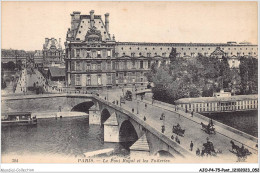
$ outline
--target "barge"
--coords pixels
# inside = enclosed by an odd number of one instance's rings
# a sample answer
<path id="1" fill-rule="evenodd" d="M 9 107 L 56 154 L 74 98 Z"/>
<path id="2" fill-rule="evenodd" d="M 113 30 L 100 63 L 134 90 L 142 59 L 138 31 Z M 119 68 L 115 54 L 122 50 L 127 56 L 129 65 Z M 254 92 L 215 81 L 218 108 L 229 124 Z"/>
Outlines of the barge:
<path id="1" fill-rule="evenodd" d="M 2 126 L 9 125 L 36 125 L 37 123 L 37 119 L 35 115 L 33 118 L 31 112 L 4 112 L 6 113 L 2 113 L 1 118 L 1 122 Z"/>

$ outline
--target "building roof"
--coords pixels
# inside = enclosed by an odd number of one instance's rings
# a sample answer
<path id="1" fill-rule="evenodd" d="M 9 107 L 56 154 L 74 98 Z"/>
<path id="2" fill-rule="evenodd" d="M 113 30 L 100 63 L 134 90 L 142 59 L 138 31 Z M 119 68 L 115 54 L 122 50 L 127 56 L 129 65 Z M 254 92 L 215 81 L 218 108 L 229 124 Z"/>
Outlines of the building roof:
<path id="1" fill-rule="evenodd" d="M 62 49 L 60 41 L 60 38 L 58 43 L 57 39 L 53 38 L 48 39 L 50 38 L 45 38 L 45 43 L 43 44 L 43 48 L 46 49 Z"/>
<path id="2" fill-rule="evenodd" d="M 50 66 L 49 71 L 52 77 L 65 77 L 65 68 L 51 67 Z"/>
<path id="3" fill-rule="evenodd" d="M 177 104 L 194 103 L 199 103 L 216 102 L 221 102 L 238 101 L 247 100 L 258 99 L 258 95 L 256 94 L 254 95 L 239 95 L 227 97 L 205 97 L 189 98 L 183 98 L 176 101 L 174 102 Z"/>

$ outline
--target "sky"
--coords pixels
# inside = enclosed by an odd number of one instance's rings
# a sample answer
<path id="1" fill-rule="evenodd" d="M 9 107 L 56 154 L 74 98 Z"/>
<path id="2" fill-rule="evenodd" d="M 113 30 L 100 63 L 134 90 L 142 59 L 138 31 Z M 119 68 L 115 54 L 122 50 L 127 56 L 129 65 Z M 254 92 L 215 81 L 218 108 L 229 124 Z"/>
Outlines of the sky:
<path id="1" fill-rule="evenodd" d="M 94 10 L 96 15 L 102 15 L 104 21 L 104 13 L 110 13 L 110 34 L 115 35 L 116 41 L 127 42 L 149 42 L 172 43 L 225 43 L 228 41 L 234 41 L 238 42 L 247 41 L 257 45 L 258 41 L 258 35 L 257 2 L 188 2 L 93 2 L 44 2 L 2 2 L 1 11 L 1 45 L 3 49 L 41 50 L 43 47 L 44 39 L 47 37 L 61 38 L 63 49 L 67 31 L 70 26 L 71 18 L 70 14 L 74 11 L 79 11 L 83 14 L 89 14 L 89 10 Z"/>

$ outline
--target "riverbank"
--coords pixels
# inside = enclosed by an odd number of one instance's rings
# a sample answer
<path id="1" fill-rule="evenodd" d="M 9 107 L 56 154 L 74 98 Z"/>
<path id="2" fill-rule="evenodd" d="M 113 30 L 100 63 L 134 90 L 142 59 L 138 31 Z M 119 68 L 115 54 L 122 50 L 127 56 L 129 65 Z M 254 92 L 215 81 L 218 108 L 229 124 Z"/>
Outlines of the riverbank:
<path id="1" fill-rule="evenodd" d="M 88 114 L 83 112 L 34 112 L 33 111 L 32 116 L 36 116 L 38 119 L 45 118 L 65 117 L 79 117 L 84 116 L 88 117 Z"/>

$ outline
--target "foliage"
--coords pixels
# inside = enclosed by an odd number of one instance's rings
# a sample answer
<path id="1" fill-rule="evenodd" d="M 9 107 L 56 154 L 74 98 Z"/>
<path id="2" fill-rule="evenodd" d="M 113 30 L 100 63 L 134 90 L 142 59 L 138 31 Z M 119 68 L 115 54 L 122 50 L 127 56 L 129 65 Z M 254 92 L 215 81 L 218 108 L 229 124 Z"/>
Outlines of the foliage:
<path id="1" fill-rule="evenodd" d="M 171 56 L 171 63 L 166 65 L 161 65 L 159 68 L 157 63 L 152 64 L 150 72 L 147 75 L 148 81 L 154 83 L 153 94 L 154 92 L 154 98 L 160 100 L 172 103 L 176 100 L 181 98 L 190 97 L 197 97 L 201 96 L 206 97 L 212 97 L 214 92 L 218 92 L 222 89 L 229 91 L 233 94 L 240 94 L 257 93 L 257 59 L 251 58 L 247 58 L 241 57 L 240 69 L 230 69 L 227 56 L 220 59 L 216 57 L 206 57 L 200 54 L 198 57 L 190 59 L 185 59 L 180 57 L 176 57 L 173 50 L 170 56 Z"/>
<path id="2" fill-rule="evenodd" d="M 241 81 L 241 94 L 249 94 L 258 93 L 258 62 L 256 58 L 250 57 L 241 57 L 240 60 L 240 66 L 239 66 Z"/>

